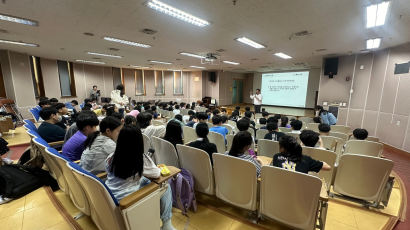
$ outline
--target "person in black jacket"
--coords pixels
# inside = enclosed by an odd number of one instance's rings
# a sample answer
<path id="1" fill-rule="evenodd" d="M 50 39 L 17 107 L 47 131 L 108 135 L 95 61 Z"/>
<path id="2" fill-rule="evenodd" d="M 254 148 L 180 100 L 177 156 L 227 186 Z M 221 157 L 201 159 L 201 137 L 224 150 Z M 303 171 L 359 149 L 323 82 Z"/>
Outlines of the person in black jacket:
<path id="1" fill-rule="evenodd" d="M 205 123 L 198 123 L 196 126 L 196 133 L 198 137 L 198 139 L 188 144 L 188 146 L 196 148 L 203 150 L 209 154 L 210 160 L 212 165 L 213 165 L 212 156 L 213 153 L 218 153 L 217 148 L 215 144 L 209 142 L 207 136 L 209 132 L 208 125 Z"/>

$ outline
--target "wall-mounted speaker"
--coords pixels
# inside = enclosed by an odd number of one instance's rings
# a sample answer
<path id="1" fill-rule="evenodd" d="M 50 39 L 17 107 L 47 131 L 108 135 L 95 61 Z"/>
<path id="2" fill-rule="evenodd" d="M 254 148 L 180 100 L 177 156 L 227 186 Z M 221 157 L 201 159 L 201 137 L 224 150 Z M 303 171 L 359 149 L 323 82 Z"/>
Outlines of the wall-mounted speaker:
<path id="1" fill-rule="evenodd" d="M 402 74 L 409 73 L 410 66 L 410 62 L 406 62 L 408 63 L 395 64 L 395 67 L 394 74 Z"/>
<path id="2" fill-rule="evenodd" d="M 216 72 L 209 72 L 209 81 L 210 81 L 214 83 L 216 83 L 216 77 L 217 79 L 216 74 Z"/>
<path id="3" fill-rule="evenodd" d="M 338 69 L 338 64 L 339 58 L 337 57 L 335 58 L 326 58 L 324 61 L 324 75 L 328 76 L 329 78 L 333 78 L 334 75 L 337 75 Z"/>

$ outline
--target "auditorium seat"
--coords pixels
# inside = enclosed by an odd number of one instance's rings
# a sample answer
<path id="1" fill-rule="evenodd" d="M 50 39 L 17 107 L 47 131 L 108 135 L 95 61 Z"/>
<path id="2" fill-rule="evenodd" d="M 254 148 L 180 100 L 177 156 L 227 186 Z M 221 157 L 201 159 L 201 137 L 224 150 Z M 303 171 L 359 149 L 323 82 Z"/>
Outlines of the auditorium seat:
<path id="1" fill-rule="evenodd" d="M 219 153 L 225 153 L 226 151 L 226 146 L 224 136 L 219 133 L 214 132 L 210 131 L 208 135 L 209 142 L 215 144 Z"/>
<path id="2" fill-rule="evenodd" d="M 226 124 L 223 124 L 222 126 L 228 129 L 228 134 L 233 134 L 233 130 L 231 126 Z"/>
<path id="3" fill-rule="evenodd" d="M 234 135 L 228 134 L 227 136 L 226 134 L 227 146 L 227 151 L 230 151 L 233 141 Z"/>
<path id="4" fill-rule="evenodd" d="M 249 128 L 247 131 L 250 133 L 253 138 L 255 138 L 255 130 L 253 128 Z"/>
<path id="5" fill-rule="evenodd" d="M 195 141 L 197 139 L 197 135 L 195 129 L 187 126 L 183 126 L 183 132 L 184 140 L 184 144 L 186 144 L 190 142 Z"/>
<path id="6" fill-rule="evenodd" d="M 349 139 L 349 135 L 345 133 L 337 132 L 335 132 L 331 131 L 330 133 L 329 131 L 329 136 L 332 136 L 340 138 L 346 141 Z"/>
<path id="7" fill-rule="evenodd" d="M 368 141 L 379 142 L 379 138 L 374 136 L 368 136 L 366 140 Z"/>
<path id="8" fill-rule="evenodd" d="M 272 158 L 274 154 L 279 153 L 279 142 L 277 141 L 261 139 L 259 140 L 258 141 L 258 150 L 257 155 L 260 156 L 265 156 L 270 157 Z"/>
<path id="9" fill-rule="evenodd" d="M 291 128 L 281 127 L 279 127 L 279 131 L 284 133 L 288 133 L 291 132 Z"/>
<path id="10" fill-rule="evenodd" d="M 95 224 L 100 229 L 120 230 L 153 229 L 160 229 L 160 201 L 161 191 L 158 185 L 152 182 L 139 190 L 131 194 L 119 201 L 116 199 L 109 189 L 100 179 L 84 170 L 76 164 L 71 161 L 68 165 L 75 177 L 80 183 L 85 191 L 90 204 L 91 214 L 91 218 Z"/>
<path id="11" fill-rule="evenodd" d="M 40 110 L 36 108 L 31 108 L 33 109 L 29 109 L 29 111 L 32 115 L 34 120 L 35 120 L 36 123 L 39 122 L 40 118 Z"/>
<path id="12" fill-rule="evenodd" d="M 383 151 L 383 144 L 381 143 L 371 141 L 359 140 L 351 140 L 346 142 L 345 150 L 344 153 L 358 154 L 363 155 L 371 156 L 380 157 Z"/>
<path id="13" fill-rule="evenodd" d="M 154 153 L 154 157 L 156 162 L 156 164 L 160 164 L 171 165 L 179 168 L 179 161 L 177 153 L 175 147 L 169 142 L 163 139 L 153 136 L 151 140 L 152 145 L 155 151 Z"/>
<path id="14" fill-rule="evenodd" d="M 393 161 L 377 157 L 354 154 L 347 153 L 341 156 L 336 174 L 333 188 L 336 193 L 363 200 L 373 202 L 377 204 L 381 201 L 381 197 L 385 186 L 394 165 Z"/>
<path id="15" fill-rule="evenodd" d="M 248 161 L 238 158 L 218 153 L 214 153 L 213 156 L 214 167 L 215 185 L 215 192 L 217 197 L 222 200 L 237 207 L 239 207 L 251 211 L 256 211 L 257 207 L 257 182 L 256 169 L 255 165 Z"/>
<path id="16" fill-rule="evenodd" d="M 30 127 L 30 129 L 37 131 L 37 127 L 36 126 L 32 121 L 28 119 L 25 119 L 22 121 Z"/>
<path id="17" fill-rule="evenodd" d="M 301 143 L 300 136 L 299 138 L 300 134 L 294 133 L 288 132 L 290 133 L 287 133 L 285 134 L 293 137 L 298 140 L 296 141 L 300 144 Z"/>
<path id="18" fill-rule="evenodd" d="M 165 123 L 159 120 L 152 120 L 152 125 L 156 126 L 165 125 Z"/>
<path id="19" fill-rule="evenodd" d="M 304 145 L 303 150 L 303 154 L 311 157 L 316 160 L 318 160 L 324 162 L 331 166 L 331 170 L 325 171 L 327 170 L 321 170 L 318 174 L 319 177 L 324 179 L 325 183 L 326 181 L 327 189 L 329 190 L 332 183 L 333 175 L 336 172 L 335 168 L 335 164 L 337 159 L 337 154 L 334 152 L 327 150 L 320 149 L 316 148 L 306 147 Z"/>
<path id="20" fill-rule="evenodd" d="M 208 128 L 212 128 L 213 126 L 214 125 L 210 122 L 206 122 L 208 126 Z"/>
<path id="21" fill-rule="evenodd" d="M 269 132 L 267 129 L 258 129 L 256 132 L 256 139 L 259 140 L 264 139 L 265 135 Z"/>
<path id="22" fill-rule="evenodd" d="M 151 147 L 151 141 L 150 139 L 146 134 L 142 133 L 143 139 L 144 149 L 144 153 L 147 153 L 148 151 Z"/>
<path id="23" fill-rule="evenodd" d="M 312 130 L 316 132 L 319 132 L 318 125 L 319 127 L 319 123 L 307 123 L 307 128 L 308 130 Z"/>
<path id="24" fill-rule="evenodd" d="M 180 164 L 182 168 L 186 169 L 191 172 L 194 178 L 195 191 L 196 191 L 210 195 L 215 195 L 214 178 L 213 171 L 209 155 L 204 151 L 200 149 L 195 148 L 184 145 L 177 144 L 177 149 L 180 161 Z"/>
<path id="25" fill-rule="evenodd" d="M 323 144 L 325 148 L 335 152 L 339 158 L 342 153 L 343 147 L 345 145 L 346 141 L 344 139 L 332 136 L 320 136 L 323 142 Z"/>
<path id="26" fill-rule="evenodd" d="M 331 131 L 334 132 L 339 132 L 348 134 L 350 131 L 351 130 L 350 127 L 342 125 L 331 125 Z"/>
<path id="27" fill-rule="evenodd" d="M 227 123 L 231 125 L 233 127 L 237 127 L 236 122 L 231 120 L 228 120 Z"/>
<path id="28" fill-rule="evenodd" d="M 318 215 L 319 203 L 319 199 L 322 185 L 322 181 L 317 177 L 302 173 L 290 171 L 272 166 L 263 166 L 261 170 L 260 197 L 260 202 L 259 215 L 265 217 L 269 218 L 289 226 L 293 229 L 315 229 Z"/>

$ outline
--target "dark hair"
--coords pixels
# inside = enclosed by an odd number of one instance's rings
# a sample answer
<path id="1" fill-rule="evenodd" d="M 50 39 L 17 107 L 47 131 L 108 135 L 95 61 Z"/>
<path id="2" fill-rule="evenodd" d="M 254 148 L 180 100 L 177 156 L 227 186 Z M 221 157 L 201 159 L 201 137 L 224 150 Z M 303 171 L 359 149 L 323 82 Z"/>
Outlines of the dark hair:
<path id="1" fill-rule="evenodd" d="M 248 119 L 239 119 L 241 120 L 237 121 L 237 127 L 239 131 L 247 131 L 249 129 L 250 125 L 250 123 Z"/>
<path id="2" fill-rule="evenodd" d="M 209 142 L 208 138 L 207 137 L 207 136 L 209 132 L 209 128 L 207 124 L 205 123 L 198 123 L 196 126 L 196 133 L 198 137 L 203 138 L 205 142 Z"/>
<path id="3" fill-rule="evenodd" d="M 256 91 L 260 91 L 260 89 L 256 89 Z"/>
<path id="4" fill-rule="evenodd" d="M 240 131 L 234 136 L 231 148 L 229 152 L 230 157 L 231 156 L 235 156 L 236 157 L 243 154 L 243 150 L 245 146 L 248 146 L 252 144 L 252 137 L 250 133 L 246 131 Z"/>
<path id="5" fill-rule="evenodd" d="M 179 122 L 175 121 L 176 120 L 172 120 L 170 121 L 169 121 L 166 127 L 166 130 L 165 135 L 163 139 L 168 141 L 174 145 L 175 148 L 176 146 L 176 144 L 183 144 L 182 135 L 182 128 Z"/>
<path id="6" fill-rule="evenodd" d="M 319 124 L 318 128 L 320 132 L 324 132 L 326 133 L 330 132 L 331 128 L 330 125 L 326 124 Z"/>
<path id="7" fill-rule="evenodd" d="M 96 114 L 94 112 L 90 111 L 81 111 L 78 115 L 76 119 L 76 125 L 80 131 L 84 130 L 85 127 L 90 126 L 95 126 L 99 125 L 99 121 Z"/>
<path id="8" fill-rule="evenodd" d="M 279 143 L 280 148 L 283 148 L 284 150 L 283 154 L 291 161 L 297 163 L 295 162 L 299 162 L 302 158 L 302 148 L 295 138 L 291 136 L 285 135 L 280 138 Z"/>
<path id="9" fill-rule="evenodd" d="M 103 108 L 106 112 L 106 116 L 111 116 L 115 111 L 115 105 L 113 104 L 105 104 L 103 107 Z"/>
<path id="10" fill-rule="evenodd" d="M 145 105 L 144 107 L 144 111 L 148 112 L 148 109 L 149 111 L 151 107 L 149 105 Z"/>
<path id="11" fill-rule="evenodd" d="M 267 122 L 266 118 L 263 118 L 263 117 L 259 119 L 259 123 L 262 124 L 266 124 Z"/>
<path id="12" fill-rule="evenodd" d="M 46 105 L 50 105 L 50 104 L 49 100 L 40 100 L 38 104 L 41 108 L 42 107 Z"/>
<path id="13" fill-rule="evenodd" d="M 181 114 L 178 114 L 174 116 L 175 119 L 181 121 L 182 123 L 182 118 L 183 118 Z"/>
<path id="14" fill-rule="evenodd" d="M 152 119 L 152 115 L 151 114 L 146 112 L 142 112 L 137 115 L 137 121 L 140 127 L 141 128 L 143 129 L 149 126 Z"/>
<path id="15" fill-rule="evenodd" d="M 197 113 L 197 118 L 200 120 L 207 120 L 208 119 L 208 115 L 204 112 L 201 112 Z"/>
<path id="16" fill-rule="evenodd" d="M 190 109 L 191 108 L 190 104 L 186 104 L 185 107 L 186 109 Z"/>
<path id="17" fill-rule="evenodd" d="M 293 120 L 290 124 L 294 131 L 295 130 L 299 130 L 301 129 L 303 124 L 302 121 L 298 120 Z"/>
<path id="18" fill-rule="evenodd" d="M 175 109 L 180 109 L 180 106 L 179 105 L 175 105 Z"/>
<path id="19" fill-rule="evenodd" d="M 262 117 L 270 116 L 269 115 L 269 113 L 265 111 L 262 112 Z"/>
<path id="20" fill-rule="evenodd" d="M 238 110 L 234 110 L 231 115 L 231 117 L 238 117 L 239 115 L 239 111 Z"/>
<path id="21" fill-rule="evenodd" d="M 101 133 L 105 133 L 107 129 L 111 130 L 111 131 L 117 128 L 122 125 L 121 121 L 113 117 L 106 117 L 99 123 L 100 131 L 97 131 L 89 135 L 84 143 L 84 146 L 90 148 L 94 141 L 98 136 Z"/>
<path id="22" fill-rule="evenodd" d="M 212 118 L 212 121 L 213 125 L 217 125 L 222 122 L 222 117 L 218 115 L 214 115 Z"/>
<path id="23" fill-rule="evenodd" d="M 156 111 L 157 107 L 155 106 L 151 106 L 151 110 L 154 111 Z"/>
<path id="24" fill-rule="evenodd" d="M 316 110 L 319 110 L 319 116 L 323 115 L 322 114 L 322 113 L 326 114 L 327 112 L 328 111 L 324 109 L 323 106 L 317 105 L 316 108 Z"/>
<path id="25" fill-rule="evenodd" d="M 193 110 L 189 110 L 188 113 L 188 115 L 193 116 L 191 115 L 195 115 L 195 112 Z"/>
<path id="26" fill-rule="evenodd" d="M 126 115 L 124 119 L 124 125 L 137 125 L 137 120 L 134 116 L 130 115 Z"/>
<path id="27" fill-rule="evenodd" d="M 49 102 L 54 104 L 59 102 L 57 98 L 53 98 L 49 99 Z"/>
<path id="28" fill-rule="evenodd" d="M 365 140 L 368 136 L 368 131 L 365 129 L 358 128 L 353 131 L 353 135 L 356 139 L 361 140 Z"/>
<path id="29" fill-rule="evenodd" d="M 76 105 L 78 105 L 78 101 L 77 100 L 73 100 L 70 102 Z"/>
<path id="30" fill-rule="evenodd" d="M 66 107 L 64 103 L 56 103 L 54 106 L 57 110 L 61 109 L 65 107 Z"/>
<path id="31" fill-rule="evenodd" d="M 321 123 L 321 118 L 319 117 L 314 117 L 313 119 L 314 123 Z"/>
<path id="32" fill-rule="evenodd" d="M 141 177 L 143 174 L 143 166 L 144 162 L 143 157 L 144 152 L 143 137 L 141 131 L 138 127 L 134 126 L 124 126 L 121 130 L 118 137 L 117 142 L 116 148 L 114 154 L 112 158 L 111 166 L 109 170 L 117 177 L 124 179 L 126 179 L 137 174 Z"/>
<path id="33" fill-rule="evenodd" d="M 42 109 L 39 114 L 42 119 L 45 120 L 49 120 L 51 116 L 51 115 L 56 114 L 58 113 L 56 109 L 57 108 L 51 107 L 46 107 Z"/>
<path id="34" fill-rule="evenodd" d="M 276 120 L 280 120 L 281 118 L 281 114 L 276 114 L 273 116 Z"/>
<path id="35" fill-rule="evenodd" d="M 122 84 L 118 84 L 120 85 L 117 85 L 116 90 L 124 91 L 122 90 L 124 90 L 124 86 Z"/>
<path id="36" fill-rule="evenodd" d="M 274 117 L 270 117 L 267 119 L 267 123 L 278 123 L 278 119 L 277 119 Z"/>
<path id="37" fill-rule="evenodd" d="M 226 123 L 228 119 L 228 117 L 226 116 L 221 116 L 222 122 L 222 123 Z"/>
<path id="38" fill-rule="evenodd" d="M 250 107 L 248 105 L 246 108 L 245 106 L 245 111 L 250 111 Z"/>
<path id="39" fill-rule="evenodd" d="M 269 132 L 270 132 L 274 131 L 278 129 L 278 125 L 277 122 L 269 122 L 271 123 L 267 123 L 267 127 L 266 127 Z"/>
<path id="40" fill-rule="evenodd" d="M 288 117 L 284 116 L 281 117 L 281 122 L 280 127 L 286 127 L 286 125 L 287 125 L 289 120 Z"/>
<path id="41" fill-rule="evenodd" d="M 85 100 L 84 98 L 84 104 L 87 104 L 91 102 L 92 100 L 90 98 L 86 98 Z"/>
<path id="42" fill-rule="evenodd" d="M 251 118 L 252 116 L 252 112 L 250 111 L 246 111 L 244 115 L 245 115 L 245 117 Z"/>
<path id="43" fill-rule="evenodd" d="M 117 118 L 117 119 L 122 120 L 123 118 L 123 114 L 122 114 L 118 112 L 113 112 L 110 116 Z"/>
<path id="44" fill-rule="evenodd" d="M 235 109 L 236 110 L 240 111 L 238 110 L 240 110 L 240 106 L 236 106 Z"/>
<path id="45" fill-rule="evenodd" d="M 93 85 L 93 88 L 97 88 L 97 85 Z"/>
<path id="46" fill-rule="evenodd" d="M 221 112 L 217 109 L 215 109 L 212 111 L 213 115 L 216 115 L 220 113 Z"/>
<path id="47" fill-rule="evenodd" d="M 317 133 L 311 130 L 303 130 L 300 135 L 300 139 L 305 146 L 311 147 L 315 147 L 315 146 L 319 140 L 319 133 Z"/>

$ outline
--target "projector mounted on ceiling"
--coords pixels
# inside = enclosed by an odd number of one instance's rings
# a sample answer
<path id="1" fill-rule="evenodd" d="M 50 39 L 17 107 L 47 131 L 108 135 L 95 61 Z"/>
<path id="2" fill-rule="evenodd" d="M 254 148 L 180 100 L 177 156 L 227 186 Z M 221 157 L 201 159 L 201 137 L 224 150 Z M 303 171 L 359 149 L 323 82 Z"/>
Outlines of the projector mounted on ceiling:
<path id="1" fill-rule="evenodd" d="M 215 53 L 208 53 L 204 56 L 206 57 L 201 58 L 201 64 L 202 64 L 219 65 L 220 63 L 219 55 Z"/>

